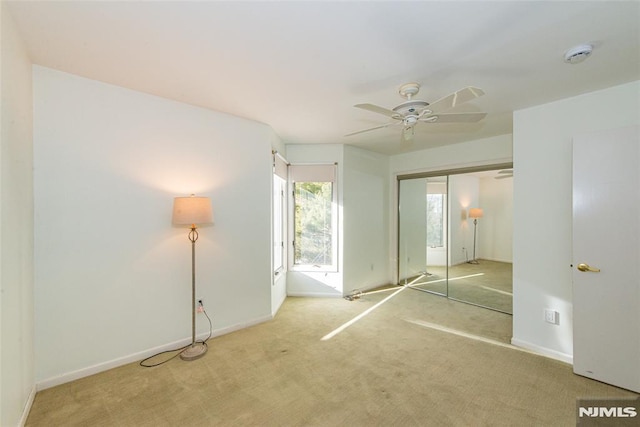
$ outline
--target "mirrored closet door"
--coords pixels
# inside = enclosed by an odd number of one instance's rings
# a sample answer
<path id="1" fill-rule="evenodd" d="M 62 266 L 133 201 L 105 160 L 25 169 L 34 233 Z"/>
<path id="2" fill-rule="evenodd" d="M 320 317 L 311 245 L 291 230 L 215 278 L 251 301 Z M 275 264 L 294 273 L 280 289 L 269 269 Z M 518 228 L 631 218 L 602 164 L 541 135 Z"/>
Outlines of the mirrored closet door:
<path id="1" fill-rule="evenodd" d="M 398 177 L 398 226 L 398 284 L 507 313 L 512 313 L 512 255 L 511 251 L 512 221 L 512 181 L 513 171 L 508 164 L 492 170 L 461 170 L 438 174 L 426 174 L 419 176 Z"/>

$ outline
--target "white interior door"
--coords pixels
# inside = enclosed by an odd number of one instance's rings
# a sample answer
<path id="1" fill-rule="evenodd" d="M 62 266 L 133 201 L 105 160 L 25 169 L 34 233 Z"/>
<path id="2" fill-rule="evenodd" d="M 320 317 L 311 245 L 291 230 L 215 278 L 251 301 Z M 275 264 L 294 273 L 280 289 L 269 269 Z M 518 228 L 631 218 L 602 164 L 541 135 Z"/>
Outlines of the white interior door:
<path id="1" fill-rule="evenodd" d="M 595 133 L 574 138 L 573 151 L 573 264 L 574 372 L 578 374 L 640 393 L 640 128 L 632 127 Z"/>

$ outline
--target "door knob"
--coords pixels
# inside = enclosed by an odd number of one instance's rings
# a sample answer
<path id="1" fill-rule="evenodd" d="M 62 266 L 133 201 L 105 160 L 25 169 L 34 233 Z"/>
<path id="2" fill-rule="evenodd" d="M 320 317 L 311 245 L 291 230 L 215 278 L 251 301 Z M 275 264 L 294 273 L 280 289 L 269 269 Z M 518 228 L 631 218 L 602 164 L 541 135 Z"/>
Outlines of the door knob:
<path id="1" fill-rule="evenodd" d="M 587 264 L 583 263 L 579 263 L 581 264 L 578 264 L 577 269 L 582 272 L 600 272 L 600 269 L 598 268 L 592 267 Z"/>

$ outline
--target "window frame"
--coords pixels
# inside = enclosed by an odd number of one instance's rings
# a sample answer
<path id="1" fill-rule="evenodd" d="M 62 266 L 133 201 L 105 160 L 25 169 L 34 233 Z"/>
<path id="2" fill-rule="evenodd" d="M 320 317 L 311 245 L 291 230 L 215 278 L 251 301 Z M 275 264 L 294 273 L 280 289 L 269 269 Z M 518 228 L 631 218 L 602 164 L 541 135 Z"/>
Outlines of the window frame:
<path id="1" fill-rule="evenodd" d="M 290 271 L 307 272 L 338 272 L 338 245 L 339 241 L 338 228 L 338 203 L 337 168 L 337 164 L 310 164 L 308 165 L 291 165 L 289 172 L 289 194 L 290 200 L 289 219 L 288 217 L 290 242 L 288 254 L 288 267 Z M 305 183 L 303 182 L 316 183 L 331 183 L 331 264 L 323 264 L 296 263 L 296 240 L 295 242 L 296 234 L 295 226 L 296 220 L 296 206 L 295 187 L 296 183 Z M 313 173 L 315 168 L 317 173 Z M 328 168 L 332 169 L 328 173 Z M 299 179 L 300 175 L 303 179 Z"/>

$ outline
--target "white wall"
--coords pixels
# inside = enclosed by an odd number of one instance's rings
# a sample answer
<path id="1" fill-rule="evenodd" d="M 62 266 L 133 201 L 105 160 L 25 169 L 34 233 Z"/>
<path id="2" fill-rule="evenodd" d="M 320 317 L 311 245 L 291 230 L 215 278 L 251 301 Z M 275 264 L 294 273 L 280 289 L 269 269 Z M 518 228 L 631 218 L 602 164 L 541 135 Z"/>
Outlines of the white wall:
<path id="1" fill-rule="evenodd" d="M 636 125 L 640 122 L 640 81 L 630 83 L 556 102 L 514 112 L 513 145 L 515 173 L 514 179 L 513 240 L 514 316 L 513 343 L 534 349 L 570 362 L 573 356 L 572 333 L 572 144 L 572 135 L 594 131 Z M 546 307 L 560 312 L 560 325 L 552 325 L 543 321 L 543 311 Z"/>
<path id="2" fill-rule="evenodd" d="M 215 225 L 201 228 L 197 248 L 197 295 L 213 318 L 215 333 L 222 333 L 271 318 L 271 150 L 273 131 L 266 125 L 113 86 L 36 66 L 34 70 L 35 256 L 36 380 L 42 388 L 138 359 L 160 349 L 191 341 L 191 251 L 186 229 L 171 227 L 172 197 L 194 193 L 212 198 Z M 197 333 L 207 334 L 208 324 L 200 314 Z"/>
<path id="3" fill-rule="evenodd" d="M 367 289 L 388 283 L 389 272 L 388 251 L 388 234 L 389 222 L 387 206 L 389 193 L 388 186 L 388 157 L 352 146 L 344 146 L 343 193 L 344 233 L 344 256 L 343 293 L 348 294 L 355 290 Z"/>
<path id="4" fill-rule="evenodd" d="M 390 157 L 390 170 L 394 180 L 397 175 L 412 173 L 425 172 L 459 168 L 473 166 L 487 165 L 510 162 L 512 158 L 512 135 L 508 134 L 456 144 L 443 146 L 395 155 Z"/>
<path id="5" fill-rule="evenodd" d="M 4 2 L 0 3 L 1 34 L 1 58 L 0 79 L 1 83 L 0 158 L 0 361 L 0 426 L 13 426 L 23 424 L 35 394 L 34 359 L 33 267 L 33 190 L 32 167 L 33 140 L 32 125 L 33 121 L 31 64 L 25 47 Z"/>
<path id="6" fill-rule="evenodd" d="M 344 195 L 344 146 L 337 144 L 299 145 L 298 144 L 287 145 L 286 158 L 292 164 L 326 164 L 337 163 L 337 195 L 339 208 L 338 217 L 338 272 L 305 272 L 288 270 L 287 275 L 287 294 L 291 296 L 328 296 L 335 297 L 343 295 L 343 270 L 344 266 L 343 259 L 344 235 L 343 199 Z M 291 248 L 291 233 L 289 233 L 289 248 Z"/>
<path id="7" fill-rule="evenodd" d="M 484 217 L 478 220 L 478 245 L 477 252 L 479 257 L 489 260 L 512 263 L 513 207 L 513 178 L 497 179 L 490 177 L 480 178 L 479 206 L 484 209 Z"/>

